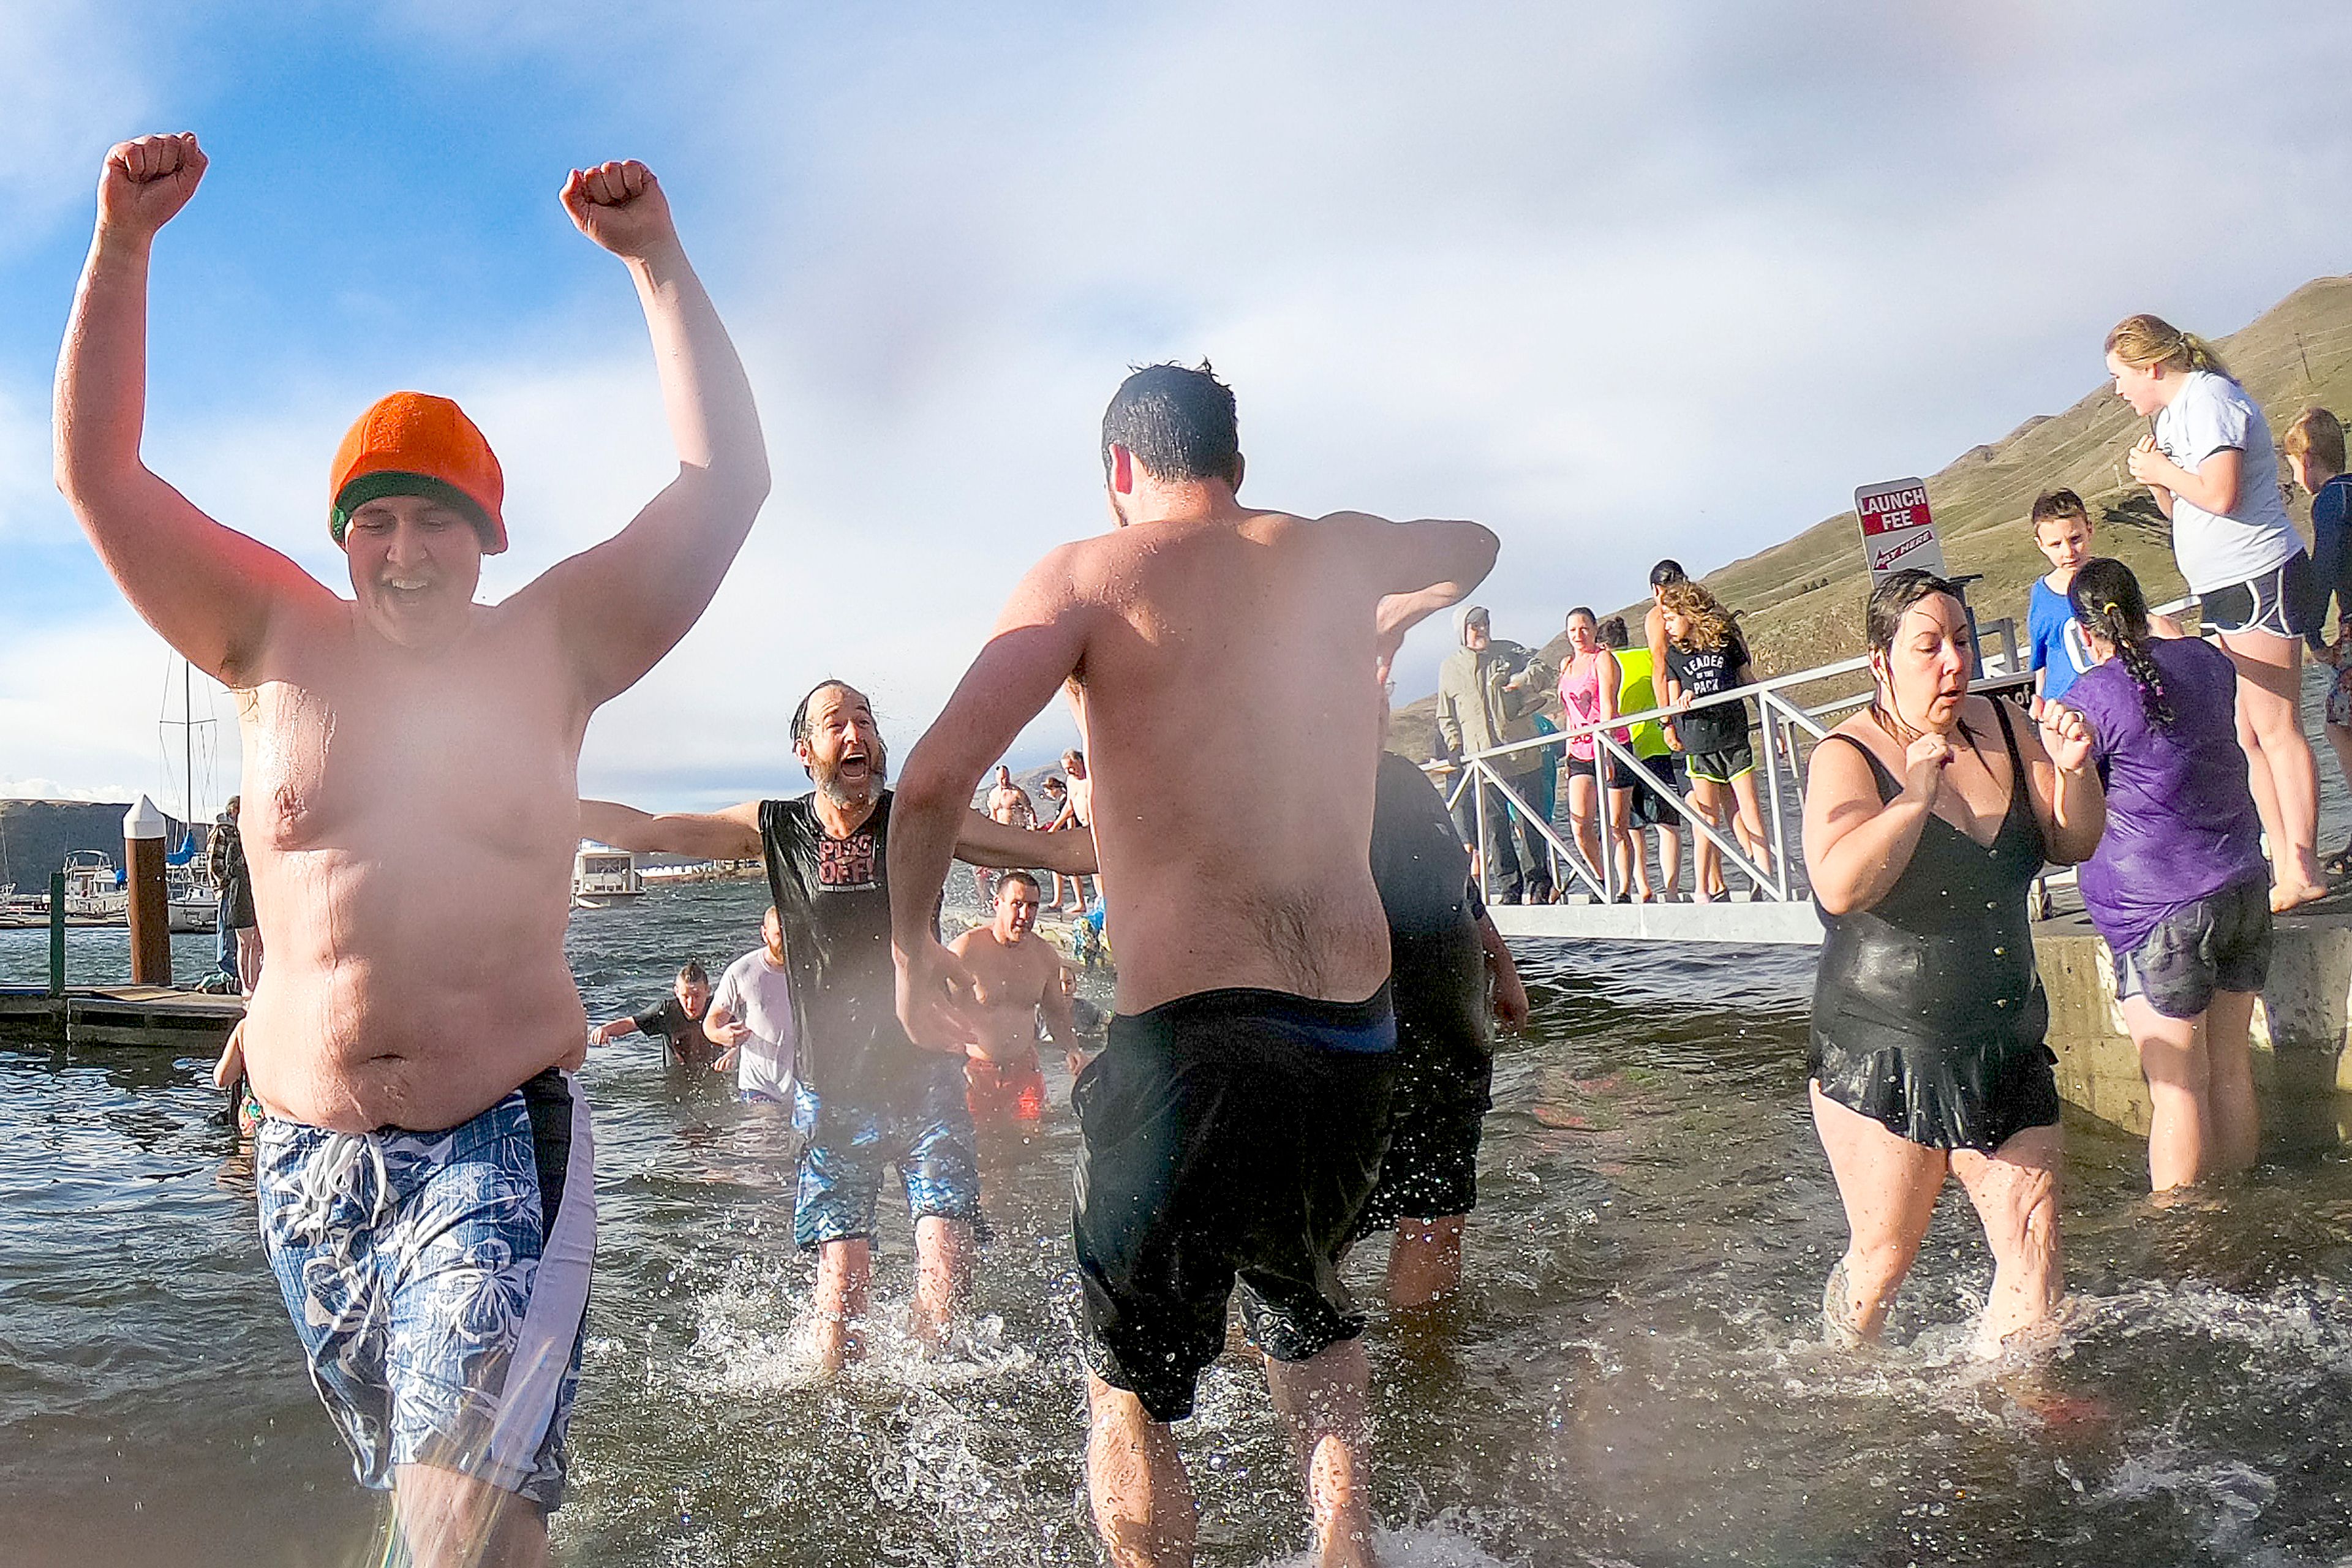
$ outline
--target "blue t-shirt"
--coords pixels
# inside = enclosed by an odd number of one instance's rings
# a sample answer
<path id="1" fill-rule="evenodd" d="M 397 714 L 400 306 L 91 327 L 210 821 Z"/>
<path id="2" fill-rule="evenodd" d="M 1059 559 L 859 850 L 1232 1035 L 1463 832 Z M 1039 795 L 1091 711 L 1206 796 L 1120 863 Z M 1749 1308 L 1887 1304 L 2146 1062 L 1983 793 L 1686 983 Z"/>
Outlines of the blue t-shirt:
<path id="1" fill-rule="evenodd" d="M 2315 653 L 2323 647 L 2333 630 L 2326 613 L 2331 597 L 2336 603 L 2338 617 L 2352 619 L 2352 539 L 2347 539 L 2347 531 L 2352 530 L 2352 475 L 2339 475 L 2326 481 L 2313 497 L 2311 510 L 2314 541 L 2313 563 L 2318 610 L 2306 638 Z"/>
<path id="2" fill-rule="evenodd" d="M 2072 611 L 2067 596 L 2051 589 L 2043 578 L 2033 580 L 2029 608 L 2030 670 L 2046 670 L 2042 689 L 2044 700 L 2056 700 L 2063 695 L 2094 663 L 2084 635 Z"/>

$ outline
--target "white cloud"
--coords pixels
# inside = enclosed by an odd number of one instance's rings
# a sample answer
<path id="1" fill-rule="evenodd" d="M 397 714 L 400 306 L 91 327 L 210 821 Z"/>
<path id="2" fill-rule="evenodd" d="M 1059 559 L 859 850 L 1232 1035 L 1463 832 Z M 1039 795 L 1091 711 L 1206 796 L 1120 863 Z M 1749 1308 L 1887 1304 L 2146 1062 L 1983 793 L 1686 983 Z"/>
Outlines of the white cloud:
<path id="1" fill-rule="evenodd" d="M 147 78 L 159 37 L 111 9 L 81 0 L 0 0 L 0 198 L 11 218 L 0 231 L 0 254 L 29 241 L 58 211 L 93 190 L 101 153 L 125 133 L 120 127 L 142 121 L 155 99 Z"/>
<path id="2" fill-rule="evenodd" d="M 1134 10 L 1088 17 L 937 6 L 889 21 L 835 15 L 782 27 L 756 7 L 701 7 L 631 59 L 632 100 L 698 155 L 663 171 L 760 388 L 777 493 L 703 624 L 591 728 L 583 782 L 659 804 L 698 805 L 795 784 L 782 726 L 802 688 L 830 672 L 870 686 L 902 751 L 963 669 L 1019 570 L 1054 542 L 1103 526 L 1093 438 L 1098 412 L 1128 362 L 1208 353 L 1238 386 L 1255 500 L 1484 519 L 1506 534 L 1506 565 L 1482 592 L 1506 634 L 1538 639 L 1571 602 L 1624 603 L 1661 553 L 1704 570 L 1837 511 L 1857 481 L 1928 469 L 2092 386 L 2104 328 L 2137 308 L 2225 331 L 2352 250 L 2352 212 L 2323 196 L 2352 152 L 2352 131 L 2330 107 L 2352 16 L 2265 17 L 2186 5 L 1978 6 L 1958 13 L 1694 5 L 1605 13 L 1532 4 L 1436 11 L 1398 5 Z M 642 331 L 617 293 L 564 305 L 505 361 L 437 348 L 409 380 L 457 395 L 489 430 L 509 468 L 515 549 L 485 576 L 493 595 L 618 526 L 672 467 Z M 321 517 L 324 461 L 346 419 L 382 387 L 257 381 L 248 396 L 210 410 L 156 410 L 156 467 L 340 586 Z M 573 91 L 587 67 L 541 13 L 428 2 L 382 24 L 543 68 L 548 91 Z M 45 464 L 31 400 L 0 394 L 0 454 Z M 1441 624 L 1415 636 L 1402 678 L 1425 689 L 1446 637 Z M 0 460 L 0 536 L 30 509 Z M 49 752 L 18 771 L 81 777 Z M 1040 752 L 1068 732 L 1057 716 L 1032 733 Z"/>

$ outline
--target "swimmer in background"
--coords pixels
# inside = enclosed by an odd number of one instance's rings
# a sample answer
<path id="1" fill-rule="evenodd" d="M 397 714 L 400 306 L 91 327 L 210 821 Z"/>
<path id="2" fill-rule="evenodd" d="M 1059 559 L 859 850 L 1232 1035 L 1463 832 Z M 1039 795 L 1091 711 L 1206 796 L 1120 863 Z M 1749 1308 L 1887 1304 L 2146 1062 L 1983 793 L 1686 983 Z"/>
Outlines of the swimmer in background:
<path id="1" fill-rule="evenodd" d="M 711 997 L 702 1027 L 706 1038 L 721 1050 L 710 1065 L 713 1071 L 736 1071 L 739 1098 L 747 1100 L 764 1100 L 790 1107 L 793 1101 L 798 1032 L 781 919 L 772 903 L 763 912 L 761 947 L 740 956 L 727 968 Z"/>
<path id="2" fill-rule="evenodd" d="M 1013 782 L 1008 766 L 999 763 L 996 782 L 988 797 L 986 812 L 991 818 L 1006 826 L 1026 830 L 1037 826 L 1035 810 L 1027 794 Z M 973 871 L 982 904 L 985 907 L 992 904 L 995 896 L 990 868 L 975 866 Z"/>
<path id="3" fill-rule="evenodd" d="M 975 1123 L 1008 1120 L 1034 1122 L 1042 1118 L 1046 1095 L 1035 1045 L 1041 1014 L 1049 1037 L 1075 1060 L 1080 1054 L 1072 1016 L 1068 971 L 1051 943 L 1033 931 L 1043 892 L 1034 874 L 1012 869 L 1000 877 L 992 922 L 967 931 L 947 945 L 971 974 L 974 992 L 966 1013 L 973 1037 L 965 1043 L 967 1101 Z"/>
<path id="4" fill-rule="evenodd" d="M 1064 796 L 1059 813 L 1046 826 L 1046 831 L 1092 831 L 1094 818 L 1092 784 L 1083 752 L 1075 748 L 1065 751 L 1060 759 L 1066 776 L 1059 792 Z M 1075 877 L 1070 879 L 1077 914 L 1083 918 L 1088 913 L 1088 899 L 1085 880 Z M 1094 879 L 1094 897 L 1098 902 L 1102 896 L 1102 881 L 1098 873 Z M 1060 908 L 1058 885 L 1054 907 Z"/>
<path id="5" fill-rule="evenodd" d="M 671 994 L 635 1014 L 599 1024 L 588 1033 L 591 1046 L 601 1046 L 638 1032 L 664 1042 L 666 1062 L 687 1067 L 714 1067 L 715 1047 L 704 1033 L 705 1015 L 712 994 L 709 973 L 699 961 L 690 960 L 677 969 Z"/>
<path id="6" fill-rule="evenodd" d="M 1075 826 L 1075 819 L 1069 816 L 1067 784 L 1060 775 L 1049 774 L 1038 786 L 1045 804 L 1034 830 L 1045 832 L 1062 831 L 1066 825 Z M 1047 912 L 1061 912 L 1066 906 L 1061 873 L 1047 870 L 1050 880 L 1050 898 L 1043 907 Z M 1085 913 L 1085 896 L 1082 883 L 1074 877 L 1070 881 L 1071 889 L 1077 901 L 1078 913 Z"/>

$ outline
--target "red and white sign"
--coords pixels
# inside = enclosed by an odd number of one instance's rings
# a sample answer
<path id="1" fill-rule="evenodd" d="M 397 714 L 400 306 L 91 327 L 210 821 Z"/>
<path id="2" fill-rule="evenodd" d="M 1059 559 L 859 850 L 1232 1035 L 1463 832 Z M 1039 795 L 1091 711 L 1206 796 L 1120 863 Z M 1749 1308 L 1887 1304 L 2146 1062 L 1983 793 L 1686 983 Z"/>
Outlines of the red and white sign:
<path id="1" fill-rule="evenodd" d="M 1895 571 L 1916 568 L 1942 576 L 1946 570 L 1923 479 L 1910 478 L 1862 488 L 1855 492 L 1855 507 L 1874 585 Z"/>

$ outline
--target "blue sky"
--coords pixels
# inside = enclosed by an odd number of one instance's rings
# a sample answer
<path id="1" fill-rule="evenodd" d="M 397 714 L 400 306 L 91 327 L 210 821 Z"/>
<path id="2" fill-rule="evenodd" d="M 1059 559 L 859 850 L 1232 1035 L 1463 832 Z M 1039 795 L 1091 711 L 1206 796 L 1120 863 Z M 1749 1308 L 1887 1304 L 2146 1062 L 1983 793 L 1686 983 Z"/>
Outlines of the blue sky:
<path id="1" fill-rule="evenodd" d="M 1839 510 L 1855 483 L 1925 470 L 2091 388 L 2105 327 L 2136 309 L 2227 332 L 2307 278 L 2352 266 L 2352 211 L 2336 197 L 2352 141 L 2338 82 L 2352 16 L 2261 5 L 1484 5 L 786 6 L 207 5 L 131 29 L 89 5 L 0 0 L 0 195 L 12 217 L 0 237 L 0 793 L 159 791 L 163 648 L 122 605 L 47 483 L 47 387 L 105 146 L 143 130 L 195 129 L 215 160 L 201 194 L 158 245 L 148 460 L 205 506 L 345 586 L 322 521 L 325 463 L 357 409 L 395 385 L 449 392 L 475 412 L 508 466 L 515 549 L 485 576 L 493 597 L 623 522 L 671 468 L 642 328 L 620 268 L 571 231 L 553 193 L 572 163 L 633 155 L 653 163 L 760 388 L 778 490 L 705 624 L 590 729 L 583 787 L 664 807 L 705 805 L 797 785 L 781 731 L 798 691 L 829 672 L 868 685 L 902 753 L 961 671 L 1021 567 L 1053 542 L 1104 525 L 1093 441 L 1102 403 L 1129 363 L 1208 355 L 1237 385 L 1253 500 L 1292 509 L 1479 517 L 1505 534 L 1505 563 L 1485 592 L 1503 634 L 1540 641 L 1570 603 L 1623 604 L 1658 554 L 1712 567 Z M 1408 647 L 1407 687 L 1427 688 L 1445 634 L 1431 626 Z M 1024 742 L 1036 757 L 1068 733 L 1057 713 Z M 215 797 L 235 784 L 234 746 L 212 768 Z"/>

